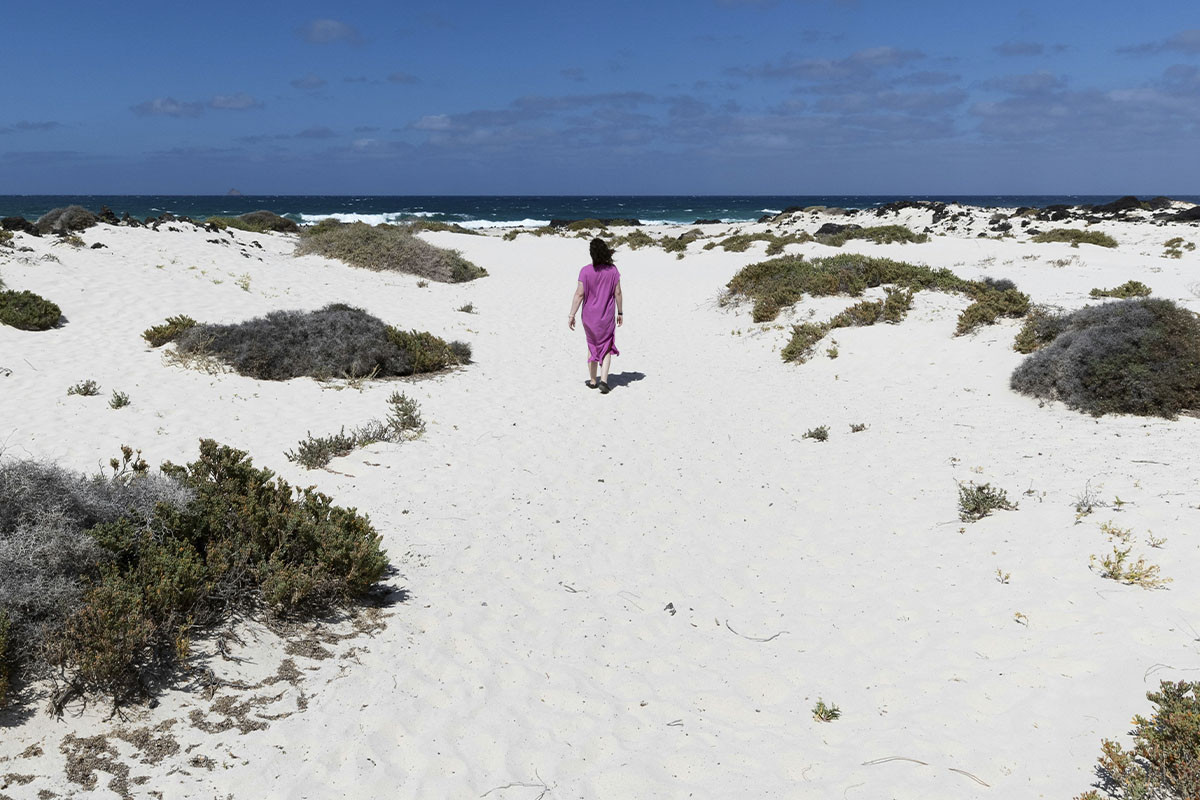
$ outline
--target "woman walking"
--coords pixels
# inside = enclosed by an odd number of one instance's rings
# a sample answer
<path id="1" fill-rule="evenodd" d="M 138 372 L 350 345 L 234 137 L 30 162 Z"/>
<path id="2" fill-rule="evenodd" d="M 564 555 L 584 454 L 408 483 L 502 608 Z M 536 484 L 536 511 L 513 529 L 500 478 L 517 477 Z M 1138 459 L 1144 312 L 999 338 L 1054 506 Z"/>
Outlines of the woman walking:
<path id="1" fill-rule="evenodd" d="M 589 351 L 588 361 L 589 379 L 586 385 L 590 388 L 599 388 L 602 394 L 609 393 L 608 379 L 612 355 L 619 355 L 615 342 L 615 327 L 623 324 L 623 298 L 620 283 L 620 274 L 615 266 L 612 251 L 602 239 L 594 238 L 589 245 L 592 263 L 581 268 L 567 324 L 571 330 L 575 330 L 575 315 L 582 304 L 582 319 Z"/>

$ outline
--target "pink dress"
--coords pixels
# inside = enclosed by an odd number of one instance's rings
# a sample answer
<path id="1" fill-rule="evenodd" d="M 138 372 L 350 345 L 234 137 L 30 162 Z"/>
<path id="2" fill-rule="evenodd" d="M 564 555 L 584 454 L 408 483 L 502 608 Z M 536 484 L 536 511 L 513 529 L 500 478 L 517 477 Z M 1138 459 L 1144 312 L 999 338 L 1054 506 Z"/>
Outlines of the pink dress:
<path id="1" fill-rule="evenodd" d="M 608 354 L 619 355 L 615 342 L 616 313 L 615 306 L 615 290 L 621 277 L 616 267 L 611 265 L 594 266 L 590 264 L 580 269 L 579 280 L 583 286 L 582 321 L 589 349 L 589 362 L 600 362 Z"/>

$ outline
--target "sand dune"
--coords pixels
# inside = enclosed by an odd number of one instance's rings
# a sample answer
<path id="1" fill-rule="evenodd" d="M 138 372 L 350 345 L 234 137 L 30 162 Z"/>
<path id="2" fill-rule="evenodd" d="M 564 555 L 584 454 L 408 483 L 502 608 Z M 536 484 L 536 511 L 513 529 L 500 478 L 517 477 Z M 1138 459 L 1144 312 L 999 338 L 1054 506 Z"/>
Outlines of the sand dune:
<path id="1" fill-rule="evenodd" d="M 1089 787 L 1101 738 L 1121 735 L 1161 679 L 1194 679 L 1200 664 L 1200 551 L 1195 418 L 1093 417 L 1011 393 L 1013 320 L 955 339 L 955 317 L 969 301 L 956 295 L 922 292 L 902 325 L 835 330 L 838 355 L 789 366 L 779 358 L 792 321 L 830 316 L 848 304 L 841 298 L 807 299 L 773 323 L 753 324 L 748 307 L 719 307 L 721 288 L 744 265 L 764 259 L 762 242 L 739 254 L 693 244 L 684 260 L 654 248 L 618 252 L 626 309 L 609 396 L 586 390 L 583 335 L 565 322 L 586 239 L 423 234 L 433 244 L 458 248 L 490 276 L 467 284 L 417 286 L 417 279 L 291 255 L 294 237 L 236 232 L 234 245 L 213 245 L 207 232 L 182 224 L 176 232 L 99 226 L 82 234 L 92 251 L 18 234 L 16 243 L 33 251 L 0 253 L 0 272 L 9 288 L 30 289 L 60 304 L 68 324 L 44 333 L 1 327 L 0 440 L 5 457 L 36 457 L 91 472 L 128 443 L 153 463 L 191 459 L 202 436 L 250 451 L 256 463 L 368 514 L 381 533 L 407 599 L 386 609 L 382 629 L 293 651 L 263 627 L 248 623 L 231 649 L 246 663 L 210 659 L 216 677 L 258 687 L 166 692 L 154 708 L 129 708 L 123 721 L 96 703 L 56 720 L 39 711 L 21 721 L 0 716 L 0 782 L 11 797 L 80 793 L 68 774 L 73 739 L 105 734 L 135 797 L 480 797 L 497 798 L 852 797 L 940 798 L 1069 797 Z M 228 323 L 282 308 L 313 309 L 337 300 L 359 306 L 390 323 L 472 343 L 474 364 L 430 378 L 370 383 L 359 389 L 301 379 L 276 383 L 167 365 L 139 334 L 172 314 Z M 1096 225 L 1120 241 L 1118 249 L 978 238 L 989 212 L 977 211 L 975 225 L 920 245 L 846 243 L 849 250 L 1013 280 L 1037 301 L 1078 309 L 1092 290 L 1136 278 L 1184 306 L 1199 311 L 1200 252 L 1164 259 L 1162 242 L 1176 234 L 1200 243 L 1196 226 L 1113 221 Z M 310 473 L 283 457 L 302 438 L 377 418 L 397 385 L 419 402 L 429 429 L 419 441 L 373 445 Z M 1137 549 L 1175 581 L 1155 592 L 1099 578 L 1087 558 L 1110 549 L 1100 522 L 1132 529 Z M 958 481 L 991 482 L 1020 505 L 970 524 L 957 517 Z M 158 726 L 180 748 L 152 764 L 131 731 Z M 1074 501 L 1089 484 L 1109 506 L 1077 521 Z M 101 397 L 67 397 L 66 387 L 90 377 L 104 388 Z M 818 698 L 842 711 L 832 723 L 812 718 Z M 114 388 L 129 394 L 132 405 L 115 411 L 104 401 Z M 110 762 L 89 797 L 109 797 Z M 829 219 L 808 214 L 787 224 L 808 230 Z M 837 251 L 809 242 L 787 250 L 813 255 Z M 825 443 L 801 436 L 820 424 L 831 431 Z M 254 726 L 217 730 L 231 715 Z M 897 221 L 924 226 L 916 210 Z"/>

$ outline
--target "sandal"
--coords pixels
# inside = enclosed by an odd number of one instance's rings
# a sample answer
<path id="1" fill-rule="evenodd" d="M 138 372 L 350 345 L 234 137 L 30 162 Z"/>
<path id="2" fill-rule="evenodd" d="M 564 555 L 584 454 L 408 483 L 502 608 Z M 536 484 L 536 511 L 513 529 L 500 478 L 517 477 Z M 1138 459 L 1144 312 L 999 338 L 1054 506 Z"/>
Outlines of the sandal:
<path id="1" fill-rule="evenodd" d="M 584 384 L 590 389 L 597 389 L 599 385 L 597 382 L 589 378 Z"/>
<path id="2" fill-rule="evenodd" d="M 602 394 L 606 394 L 610 392 L 610 388 L 606 381 L 599 381 L 598 386 Z"/>

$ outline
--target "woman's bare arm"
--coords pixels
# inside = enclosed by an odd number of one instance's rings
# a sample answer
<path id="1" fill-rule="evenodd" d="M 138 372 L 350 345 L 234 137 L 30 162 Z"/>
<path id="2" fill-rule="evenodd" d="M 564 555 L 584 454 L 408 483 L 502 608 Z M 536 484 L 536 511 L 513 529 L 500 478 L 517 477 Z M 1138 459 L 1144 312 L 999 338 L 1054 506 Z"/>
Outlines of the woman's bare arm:
<path id="1" fill-rule="evenodd" d="M 617 325 L 620 326 L 623 324 L 623 296 L 620 282 L 618 282 L 615 288 L 614 295 L 616 303 L 617 315 Z"/>
<path id="2" fill-rule="evenodd" d="M 577 284 L 577 288 L 574 294 L 568 320 L 568 326 L 572 331 L 575 327 L 575 315 L 584 299 L 584 286 L 581 280 Z"/>

